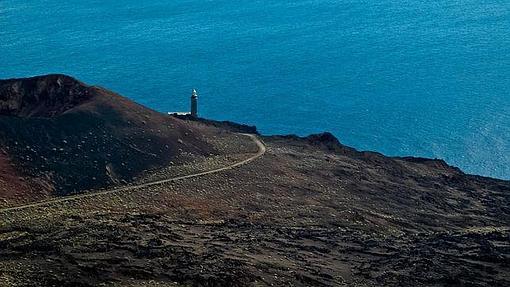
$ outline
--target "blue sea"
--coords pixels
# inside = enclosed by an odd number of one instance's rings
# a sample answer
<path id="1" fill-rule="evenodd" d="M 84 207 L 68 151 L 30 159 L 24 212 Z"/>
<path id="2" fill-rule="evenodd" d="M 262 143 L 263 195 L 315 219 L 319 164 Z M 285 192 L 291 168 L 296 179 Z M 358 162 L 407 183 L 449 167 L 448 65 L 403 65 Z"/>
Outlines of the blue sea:
<path id="1" fill-rule="evenodd" d="M 189 98 L 193 87 L 200 91 L 200 116 L 221 120 L 230 120 L 255 125 L 265 134 L 308 134 L 331 130 L 343 143 L 361 150 L 374 150 L 389 155 L 408 155 L 441 158 L 469 173 L 510 179 L 510 2 L 498 0 L 234 0 L 100 0 L 0 0 L 0 78 L 22 77 L 50 73 L 70 74 L 88 83 L 104 86 L 159 111 L 183 111 L 189 109 Z"/>

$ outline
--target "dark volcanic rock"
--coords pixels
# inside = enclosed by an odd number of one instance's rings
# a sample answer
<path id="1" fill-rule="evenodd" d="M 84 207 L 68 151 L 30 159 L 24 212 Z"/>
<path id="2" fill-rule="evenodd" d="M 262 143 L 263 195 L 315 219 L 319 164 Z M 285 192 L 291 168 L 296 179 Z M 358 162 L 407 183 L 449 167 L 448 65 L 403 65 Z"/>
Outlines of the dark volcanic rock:
<path id="1" fill-rule="evenodd" d="M 319 146 L 327 149 L 331 151 L 347 153 L 355 153 L 356 151 L 355 149 L 342 145 L 338 139 L 332 134 L 328 132 L 317 134 L 313 134 L 304 138 L 309 144 Z"/>
<path id="2" fill-rule="evenodd" d="M 216 127 L 233 132 L 246 133 L 255 134 L 259 134 L 257 130 L 256 126 L 251 126 L 237 123 L 229 121 L 219 121 L 208 119 L 198 117 L 198 118 L 194 117 L 190 115 L 173 115 L 174 117 L 185 120 L 199 122 L 207 125 Z"/>
<path id="3" fill-rule="evenodd" d="M 339 140 L 332 134 L 328 132 L 324 132 L 324 133 L 317 134 L 313 134 L 309 136 L 306 137 L 306 139 L 309 143 L 314 144 L 322 144 L 330 146 L 339 146 L 341 145 Z"/>
<path id="4" fill-rule="evenodd" d="M 328 132 L 322 132 L 324 133 L 314 134 L 305 137 L 301 137 L 296 135 L 286 135 L 282 136 L 278 135 L 269 137 L 271 139 L 277 139 L 286 141 L 290 144 L 301 144 L 305 143 L 322 149 L 328 151 L 340 153 L 344 154 L 359 155 L 361 154 L 353 148 L 344 145 L 332 134 Z"/>
<path id="5" fill-rule="evenodd" d="M 268 149 L 264 155 L 243 166 L 189 179 L 138 188 L 129 192 L 115 192 L 16 210 L 0 210 L 0 286 L 369 286 L 510 286 L 510 182 L 466 174 L 441 160 L 406 157 L 389 157 L 373 152 L 360 152 L 342 145 L 332 134 L 324 133 L 306 137 L 290 136 L 262 137 Z M 101 88 L 85 87 L 90 99 L 63 108 L 51 104 L 52 111 L 62 111 L 50 117 L 0 115 L 0 200 L 10 191 L 30 192 L 31 185 L 51 183 L 61 194 L 79 187 L 108 185 L 115 178 L 128 178 L 146 167 L 162 165 L 181 150 L 190 153 L 212 152 L 203 139 L 213 126 L 222 128 L 213 136 L 219 143 L 240 142 L 227 156 L 244 156 L 255 151 L 246 148 L 239 135 L 228 134 L 227 130 L 249 132 L 249 128 L 199 119 L 184 121 L 153 112 Z"/>
<path id="6" fill-rule="evenodd" d="M 15 79 L 0 81 L 0 115 L 24 117 L 52 117 L 57 116 L 91 99 L 92 95 L 89 93 L 88 86 L 68 76 L 62 75 L 50 75 L 24 79 Z"/>
<path id="7" fill-rule="evenodd" d="M 400 157 L 400 160 L 401 159 L 408 162 L 421 164 L 437 168 L 437 169 L 448 170 L 457 173 L 463 173 L 459 168 L 452 166 L 448 165 L 444 160 L 438 159 L 433 159 L 418 157 Z"/>
<path id="8" fill-rule="evenodd" d="M 114 93 L 98 87 L 88 86 L 70 77 L 62 75 L 51 75 L 32 78 L 5 80 L 0 81 L 0 147 L 14 172 L 10 178 L 22 177 L 34 182 L 33 191 L 46 190 L 50 192 L 54 190 L 59 194 L 106 187 L 122 181 L 129 181 L 146 170 L 166 165 L 182 153 L 204 155 L 216 153 L 203 137 L 208 133 L 190 126 L 181 120 L 158 113 L 128 100 Z M 9 179 L 5 179 L 5 190 L 19 189 L 20 185 Z"/>

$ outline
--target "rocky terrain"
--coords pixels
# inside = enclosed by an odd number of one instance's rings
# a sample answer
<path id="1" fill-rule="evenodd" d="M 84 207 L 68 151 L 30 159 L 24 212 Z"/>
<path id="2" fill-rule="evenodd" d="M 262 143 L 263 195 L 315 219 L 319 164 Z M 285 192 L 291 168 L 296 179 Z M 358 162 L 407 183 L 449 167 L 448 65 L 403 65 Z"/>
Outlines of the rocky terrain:
<path id="1" fill-rule="evenodd" d="M 0 209 L 0 286 L 510 286 L 510 182 L 470 175 L 440 160 L 407 157 L 393 158 L 371 152 L 359 152 L 343 145 L 329 133 L 302 138 L 294 136 L 260 136 L 267 149 L 264 155 L 245 165 L 213 174 L 124 191 L 18 209 Z M 231 132 L 241 127 L 193 119 L 169 119 L 177 125 L 210 132 L 203 142 L 213 151 L 192 157 L 184 155 L 177 161 L 141 173 L 133 182 L 142 182 L 200 172 L 232 164 L 257 152 L 256 143 Z M 0 162 L 0 167 L 11 173 L 19 166 Z M 48 196 L 59 197 L 57 192 Z"/>
<path id="2" fill-rule="evenodd" d="M 166 116 L 141 106 L 105 89 L 87 85 L 65 75 L 49 75 L 34 78 L 5 80 L 0 81 L 0 166 L 2 170 L 0 177 L 0 198 L 11 201 L 23 202 L 43 199 L 55 194 L 64 195 L 90 189 L 105 188 L 129 182 L 148 170 L 161 168 L 172 163 L 187 162 L 198 157 L 223 154 L 207 141 L 218 135 L 225 134 L 223 130 L 203 125 L 191 124 L 173 117 Z"/>

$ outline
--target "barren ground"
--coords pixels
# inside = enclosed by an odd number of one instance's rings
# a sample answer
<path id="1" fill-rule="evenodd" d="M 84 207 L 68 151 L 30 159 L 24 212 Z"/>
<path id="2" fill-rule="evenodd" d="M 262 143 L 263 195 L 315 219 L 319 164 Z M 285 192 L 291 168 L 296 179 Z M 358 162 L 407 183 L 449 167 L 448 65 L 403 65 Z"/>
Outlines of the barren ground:
<path id="1" fill-rule="evenodd" d="M 299 139 L 294 137 L 266 137 L 267 153 L 252 163 L 229 171 L 129 192 L 111 194 L 19 211 L 0 213 L 0 286 L 344 286 L 510 286 L 510 183 L 467 175 L 438 161 L 392 159 L 372 153 L 360 153 L 325 142 Z M 239 152 L 227 158 L 213 158 L 147 175 L 144 180 L 204 169 L 231 161 L 254 152 L 255 146 L 245 142 L 239 146 Z"/>

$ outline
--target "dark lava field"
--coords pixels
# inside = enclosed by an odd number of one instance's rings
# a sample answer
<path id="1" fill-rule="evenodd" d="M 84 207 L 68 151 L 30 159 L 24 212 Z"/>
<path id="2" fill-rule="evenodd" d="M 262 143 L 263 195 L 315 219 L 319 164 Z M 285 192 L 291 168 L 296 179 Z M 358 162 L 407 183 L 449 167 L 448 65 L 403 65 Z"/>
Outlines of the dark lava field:
<path id="1" fill-rule="evenodd" d="M 28 150 L 14 147 L 33 138 L 23 132 L 16 143 L 2 137 L 0 191 L 0 286 L 510 286 L 510 182 L 466 174 L 440 160 L 417 158 L 394 158 L 371 152 L 360 152 L 343 145 L 328 132 L 303 138 L 292 136 L 258 136 L 267 148 L 266 153 L 246 164 L 211 174 L 116 192 L 102 192 L 116 186 L 131 185 L 202 172 L 232 165 L 257 153 L 256 143 L 236 131 L 255 132 L 252 128 L 200 119 L 179 119 L 149 111 L 137 105 L 135 111 L 141 117 L 135 117 L 130 109 L 121 108 L 122 117 L 104 118 L 103 101 L 95 101 L 93 112 L 75 103 L 70 111 L 41 115 L 38 120 L 64 125 L 60 118 L 77 110 L 92 115 L 103 123 L 100 136 L 95 134 L 96 128 L 68 129 L 63 135 L 77 145 L 88 133 L 108 140 L 105 145 L 98 141 L 94 152 L 84 153 L 91 156 L 119 139 L 130 139 L 131 146 L 124 146 L 111 163 L 106 155 L 82 165 L 83 175 L 78 177 L 81 161 L 61 154 L 55 157 L 41 144 Z M 159 146 L 144 142 L 148 148 L 140 149 L 142 131 L 166 142 L 172 155 L 151 166 L 141 152 L 135 155 L 139 160 L 135 170 L 113 173 L 106 167 L 129 165 L 129 155 L 124 161 L 121 154 L 134 150 L 159 152 Z M 1 134 L 20 135 L 13 127 L 35 120 L 30 114 L 9 115 L 5 113 L 0 118 Z M 79 178 L 87 182 L 91 173 L 100 173 L 103 180 L 95 191 L 87 184 L 87 191 L 73 179 Z M 43 167 L 26 160 L 32 149 L 45 157 L 40 162 L 56 162 Z M 74 177 L 65 177 L 59 162 L 63 156 Z M 71 189 L 73 194 L 97 194 L 60 201 Z M 42 177 L 49 188 L 41 194 L 36 188 Z M 134 129 L 130 129 L 125 119 L 141 119 Z M 5 105 L 6 94 L 0 94 L 0 106 Z M 44 204 L 29 205 L 41 200 L 50 200 Z M 17 193 L 15 183 L 26 189 Z M 49 139 L 50 151 L 56 143 Z M 88 164 L 99 166 L 93 172 Z M 59 188 L 63 181 L 68 189 Z"/>

